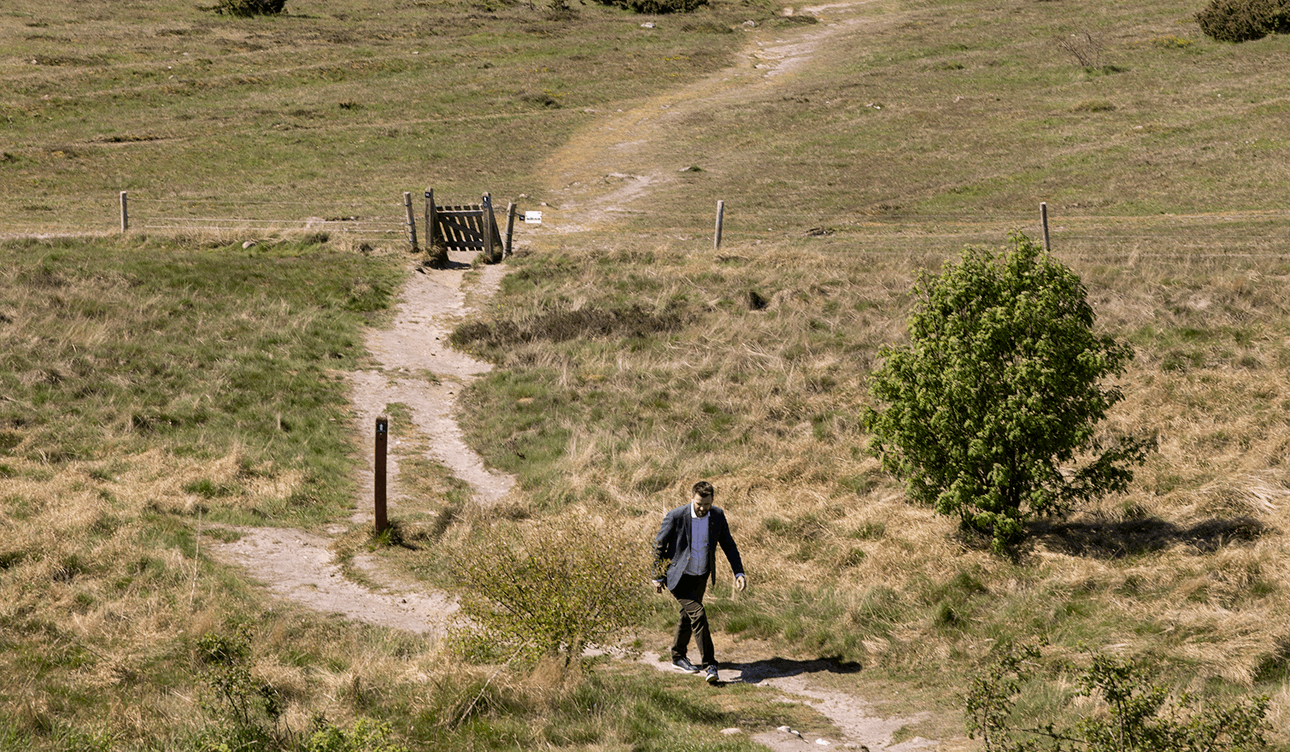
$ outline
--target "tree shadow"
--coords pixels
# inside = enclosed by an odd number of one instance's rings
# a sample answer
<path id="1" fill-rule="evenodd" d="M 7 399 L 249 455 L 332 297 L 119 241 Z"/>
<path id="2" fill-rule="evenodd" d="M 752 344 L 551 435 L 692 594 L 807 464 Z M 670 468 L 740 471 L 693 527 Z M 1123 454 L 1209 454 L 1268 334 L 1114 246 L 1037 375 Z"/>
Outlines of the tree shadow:
<path id="1" fill-rule="evenodd" d="M 722 663 L 722 668 L 740 672 L 742 683 L 756 684 L 764 680 L 824 672 L 840 674 L 848 674 L 860 672 L 863 667 L 859 662 L 843 660 L 839 657 L 824 657 L 819 659 L 806 661 L 774 657 L 766 660 L 744 663 Z"/>
<path id="2" fill-rule="evenodd" d="M 1226 519 L 1213 518 L 1185 527 L 1154 517 L 1120 521 L 1099 520 L 1071 522 L 1041 520 L 1030 524 L 1030 539 L 1035 543 L 1041 543 L 1050 550 L 1068 555 L 1105 559 L 1117 559 L 1165 550 L 1178 545 L 1188 546 L 1200 553 L 1213 553 L 1228 544 L 1252 542 L 1275 530 L 1254 517 L 1238 516 Z"/>

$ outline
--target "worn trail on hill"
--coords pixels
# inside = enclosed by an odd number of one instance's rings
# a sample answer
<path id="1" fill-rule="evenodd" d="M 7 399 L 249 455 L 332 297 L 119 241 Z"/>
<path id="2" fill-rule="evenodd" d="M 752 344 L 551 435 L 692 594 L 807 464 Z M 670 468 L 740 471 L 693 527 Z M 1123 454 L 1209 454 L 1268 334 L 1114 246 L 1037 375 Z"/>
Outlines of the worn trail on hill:
<path id="1" fill-rule="evenodd" d="M 546 161 L 550 205 L 541 228 L 527 234 L 537 249 L 558 246 L 563 235 L 612 226 L 624 213 L 640 211 L 650 191 L 675 179 L 676 166 L 659 162 L 658 152 L 689 114 L 760 97 L 810 62 L 821 46 L 839 43 L 862 22 L 863 1 L 803 8 L 796 12 L 817 16 L 821 22 L 768 36 L 758 29 L 734 66 L 687 87 L 654 97 L 626 110 L 605 113 Z M 465 443 L 453 417 L 460 389 L 491 368 L 447 346 L 451 327 L 469 311 L 466 300 L 481 304 L 496 290 L 505 267 L 487 267 L 476 279 L 466 275 L 468 257 L 454 254 L 454 268 L 410 273 L 391 329 L 370 331 L 366 345 L 379 367 L 351 374 L 354 425 L 368 461 L 352 522 L 370 525 L 373 478 L 371 445 L 374 420 L 396 402 L 407 405 L 417 430 L 431 441 L 429 455 L 468 483 L 480 503 L 496 502 L 512 490 L 514 478 L 489 470 Z M 346 579 L 329 548 L 330 538 L 295 530 L 245 528 L 241 540 L 217 547 L 216 557 L 241 565 L 277 594 L 311 608 L 370 623 L 427 634 L 442 634 L 452 621 L 457 606 L 449 596 L 388 577 L 374 560 L 357 556 L 355 563 L 367 580 L 382 585 L 376 590 Z M 807 735 L 787 727 L 755 736 L 757 743 L 776 751 L 835 747 L 901 752 L 939 745 L 918 737 L 893 744 L 894 733 L 925 716 L 884 716 L 874 704 L 852 693 L 815 685 L 811 675 L 837 672 L 828 661 L 788 661 L 749 654 L 754 648 L 720 639 L 725 683 L 752 683 L 776 689 L 780 702 L 808 703 L 837 726 L 837 736 Z M 397 455 L 391 451 L 388 472 L 392 516 L 404 500 L 398 492 Z M 672 669 L 654 653 L 638 659 L 663 671 Z"/>

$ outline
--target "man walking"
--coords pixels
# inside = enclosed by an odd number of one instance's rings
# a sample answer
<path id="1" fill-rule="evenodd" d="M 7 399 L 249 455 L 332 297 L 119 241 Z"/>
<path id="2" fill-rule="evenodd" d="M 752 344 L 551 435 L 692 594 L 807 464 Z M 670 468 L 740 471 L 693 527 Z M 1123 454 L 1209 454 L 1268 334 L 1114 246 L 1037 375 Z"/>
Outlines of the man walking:
<path id="1" fill-rule="evenodd" d="M 737 547 L 731 535 L 724 511 L 713 506 L 714 488 L 708 481 L 700 481 L 693 486 L 690 503 L 672 510 L 665 516 L 655 541 L 655 571 L 658 572 L 663 561 L 670 560 L 665 576 L 654 580 L 655 591 L 661 594 L 665 585 L 680 605 L 680 616 L 672 648 L 672 662 L 677 669 L 690 673 L 700 673 L 700 668 L 691 663 L 686 655 L 692 634 L 701 653 L 701 663 L 708 682 L 714 684 L 719 681 L 713 645 L 702 600 L 710 577 L 715 584 L 716 568 L 715 547 L 720 546 L 733 570 L 736 590 L 744 591 L 746 580 Z"/>

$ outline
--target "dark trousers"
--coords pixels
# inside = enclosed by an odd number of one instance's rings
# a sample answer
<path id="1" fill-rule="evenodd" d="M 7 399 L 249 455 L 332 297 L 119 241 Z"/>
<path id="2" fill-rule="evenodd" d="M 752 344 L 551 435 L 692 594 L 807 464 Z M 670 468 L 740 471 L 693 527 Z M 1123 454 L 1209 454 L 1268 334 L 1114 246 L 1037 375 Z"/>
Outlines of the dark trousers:
<path id="1" fill-rule="evenodd" d="M 680 604 L 680 616 L 672 649 L 673 660 L 687 656 L 688 647 L 692 635 L 701 654 L 701 666 L 716 666 L 714 649 L 702 600 L 706 590 L 708 575 L 682 575 L 676 588 L 670 591 Z"/>

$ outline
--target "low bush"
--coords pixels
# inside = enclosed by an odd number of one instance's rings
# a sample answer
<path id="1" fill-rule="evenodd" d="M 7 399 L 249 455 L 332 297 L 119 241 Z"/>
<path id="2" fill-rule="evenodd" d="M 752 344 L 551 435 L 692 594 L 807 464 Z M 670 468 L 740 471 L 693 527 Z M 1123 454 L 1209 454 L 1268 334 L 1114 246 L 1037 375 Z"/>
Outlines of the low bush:
<path id="1" fill-rule="evenodd" d="M 660 14 L 683 13 L 691 12 L 702 6 L 707 4 L 707 0 L 599 0 L 605 5 L 622 7 L 643 14 Z"/>
<path id="2" fill-rule="evenodd" d="M 218 13 L 241 17 L 249 17 L 261 15 L 277 15 L 283 13 L 285 9 L 286 0 L 219 0 L 213 8 Z"/>
<path id="3" fill-rule="evenodd" d="M 457 327 L 451 335 L 452 344 L 461 348 L 477 348 L 503 350 L 521 344 L 540 341 L 559 342 L 600 337 L 641 338 L 661 332 L 677 331 L 688 320 L 684 312 L 673 309 L 654 314 L 635 305 L 624 309 L 610 309 L 586 307 L 575 310 L 555 310 L 522 320 L 501 320 L 491 323 L 481 321 L 465 323 Z"/>
<path id="4" fill-rule="evenodd" d="M 1196 20 L 1206 35 L 1219 41 L 1236 42 L 1256 40 L 1275 33 L 1290 33 L 1290 0 L 1211 0 L 1208 6 L 1196 15 Z"/>
<path id="5" fill-rule="evenodd" d="M 473 629 L 462 630 L 457 636 L 463 653 L 486 660 L 504 659 L 507 653 L 532 659 L 548 655 L 561 655 L 566 665 L 581 655 L 586 644 L 604 644 L 637 621 L 642 607 L 640 583 L 646 580 L 643 564 L 648 555 L 619 531 L 601 529 L 585 520 L 556 520 L 531 531 L 524 541 L 513 542 L 493 531 L 459 563 L 455 572 L 464 592 L 463 611 L 473 622 Z"/>
<path id="6" fill-rule="evenodd" d="M 1036 694 L 1034 685 L 1041 655 L 1036 645 L 1004 647 L 990 666 L 973 678 L 964 701 L 969 738 L 980 738 L 987 752 L 1175 752 L 1212 752 L 1265 749 L 1264 733 L 1270 728 L 1265 718 L 1270 700 L 1265 696 L 1231 702 L 1201 702 L 1187 693 L 1176 694 L 1168 686 L 1152 682 L 1143 663 L 1097 654 L 1091 656 L 1090 665 L 1079 670 L 1077 696 L 1092 698 L 1093 711 L 1066 728 L 1050 722 L 1037 725 L 1020 720 L 1016 702 L 1020 696 Z"/>

